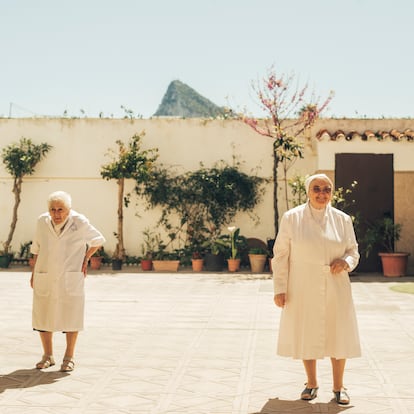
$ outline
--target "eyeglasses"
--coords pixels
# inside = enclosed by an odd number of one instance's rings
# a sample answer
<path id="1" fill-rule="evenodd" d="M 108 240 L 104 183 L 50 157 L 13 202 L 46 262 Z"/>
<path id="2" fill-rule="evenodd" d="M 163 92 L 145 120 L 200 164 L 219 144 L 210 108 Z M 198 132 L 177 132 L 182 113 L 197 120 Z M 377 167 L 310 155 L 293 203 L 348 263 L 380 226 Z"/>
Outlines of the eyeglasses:
<path id="1" fill-rule="evenodd" d="M 326 187 L 322 188 L 318 186 L 311 187 L 313 192 L 318 194 L 322 192 L 322 193 L 331 194 L 332 190 L 332 188 L 330 187 Z"/>

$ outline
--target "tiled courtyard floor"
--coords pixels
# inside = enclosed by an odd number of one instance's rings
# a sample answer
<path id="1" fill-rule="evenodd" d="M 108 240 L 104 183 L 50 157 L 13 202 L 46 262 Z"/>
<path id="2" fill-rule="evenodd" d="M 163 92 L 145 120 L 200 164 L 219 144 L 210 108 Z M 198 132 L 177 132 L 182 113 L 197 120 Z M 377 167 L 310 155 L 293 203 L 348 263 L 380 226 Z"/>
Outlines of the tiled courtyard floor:
<path id="1" fill-rule="evenodd" d="M 274 355 L 280 311 L 272 303 L 272 283 L 269 275 L 189 273 L 166 274 L 138 273 L 128 270 L 117 274 L 106 272 L 90 274 L 87 279 L 86 328 L 79 336 L 75 371 L 65 375 L 58 371 L 64 349 L 64 335 L 55 333 L 55 354 L 57 365 L 42 372 L 33 368 L 41 355 L 39 337 L 31 328 L 31 293 L 28 268 L 0 271 L 0 326 L 2 331 L 0 361 L 0 414 L 101 414 L 105 413 L 180 414 L 266 414 L 297 413 L 402 414 L 414 413 L 414 295 L 394 292 L 389 286 L 414 280 L 411 276 L 389 280 L 379 275 L 352 276 L 352 284 L 360 328 L 363 357 L 348 361 L 345 380 L 352 399 L 350 407 L 340 407 L 332 401 L 330 364 L 328 359 L 318 362 L 320 390 L 318 399 L 309 403 L 298 400 L 305 379 L 301 363 Z"/>

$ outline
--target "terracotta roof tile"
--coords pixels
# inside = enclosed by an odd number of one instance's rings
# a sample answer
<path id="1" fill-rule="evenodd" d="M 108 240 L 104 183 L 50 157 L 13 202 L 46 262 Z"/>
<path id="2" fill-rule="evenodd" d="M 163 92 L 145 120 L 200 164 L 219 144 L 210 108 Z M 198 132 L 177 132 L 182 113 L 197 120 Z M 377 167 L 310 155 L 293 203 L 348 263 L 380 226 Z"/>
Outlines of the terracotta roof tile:
<path id="1" fill-rule="evenodd" d="M 411 129 L 407 129 L 403 131 L 400 131 L 396 129 L 393 129 L 389 131 L 379 131 L 367 130 L 360 132 L 352 130 L 347 132 L 339 129 L 333 132 L 330 132 L 326 129 L 320 129 L 316 135 L 317 139 L 322 140 L 326 139 L 334 141 L 342 139 L 349 141 L 357 139 L 360 139 L 364 141 L 373 140 L 382 141 L 386 140 L 399 141 L 407 140 L 405 141 L 414 141 L 414 133 Z"/>

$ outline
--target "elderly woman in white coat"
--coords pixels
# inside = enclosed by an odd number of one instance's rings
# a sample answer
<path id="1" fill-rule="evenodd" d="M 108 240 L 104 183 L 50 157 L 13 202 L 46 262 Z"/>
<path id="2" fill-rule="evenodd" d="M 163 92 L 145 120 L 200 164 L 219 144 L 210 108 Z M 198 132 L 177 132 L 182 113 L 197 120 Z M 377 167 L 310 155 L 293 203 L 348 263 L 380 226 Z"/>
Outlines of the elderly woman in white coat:
<path id="1" fill-rule="evenodd" d="M 272 260 L 274 287 L 274 301 L 277 306 L 282 308 L 277 354 L 302 360 L 308 380 L 300 397 L 304 400 L 311 400 L 317 397 L 318 386 L 316 360 L 330 356 L 333 376 L 333 391 L 336 402 L 344 405 L 349 404 L 350 399 L 343 384 L 343 379 L 346 359 L 361 356 L 358 330 L 351 289 L 349 274 L 357 265 L 359 260 L 358 248 L 351 218 L 346 214 L 332 207 L 330 203 L 333 189 L 332 181 L 324 174 L 315 174 L 306 180 L 305 185 L 308 198 L 307 203 L 291 209 L 283 215 L 274 247 L 274 256 Z"/>
<path id="2" fill-rule="evenodd" d="M 71 209 L 71 199 L 70 195 L 62 191 L 51 193 L 48 199 L 48 212 L 41 215 L 38 220 L 36 230 L 31 249 L 35 259 L 34 269 L 31 278 L 31 285 L 33 289 L 33 300 L 32 319 L 33 329 L 39 331 L 43 350 L 43 357 L 36 365 L 36 369 L 44 369 L 54 365 L 53 348 L 53 332 L 61 331 L 66 333 L 66 349 L 61 366 L 61 371 L 72 371 L 75 365 L 73 358 L 79 330 L 83 330 L 84 310 L 84 279 L 87 274 L 88 261 L 93 254 L 105 241 L 101 233 L 91 225 L 86 217 Z"/>

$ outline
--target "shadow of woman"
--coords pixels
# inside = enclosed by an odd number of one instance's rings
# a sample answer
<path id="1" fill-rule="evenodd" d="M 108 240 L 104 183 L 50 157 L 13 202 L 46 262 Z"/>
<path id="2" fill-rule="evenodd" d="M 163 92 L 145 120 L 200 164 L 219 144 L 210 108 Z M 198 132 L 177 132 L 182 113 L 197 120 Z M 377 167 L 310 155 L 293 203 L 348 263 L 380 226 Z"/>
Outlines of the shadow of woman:
<path id="1" fill-rule="evenodd" d="M 17 370 L 8 374 L 4 375 L 0 375 L 0 394 L 4 392 L 5 390 L 10 389 L 28 388 L 46 384 L 52 384 L 60 379 L 65 377 L 69 375 L 69 374 L 65 372 L 53 371 L 45 372 L 34 368 L 32 369 L 27 369 Z"/>
<path id="2" fill-rule="evenodd" d="M 250 413 L 253 414 L 285 414 L 294 413 L 309 414 L 320 413 L 337 414 L 346 410 L 352 407 L 351 405 L 345 406 L 340 406 L 334 401 L 326 403 L 311 403 L 306 401 L 300 400 L 282 400 L 278 398 L 269 399 L 267 403 L 263 406 L 260 412 Z"/>

